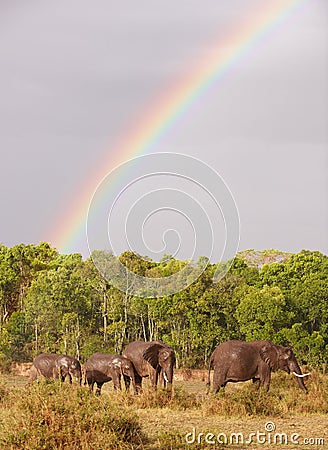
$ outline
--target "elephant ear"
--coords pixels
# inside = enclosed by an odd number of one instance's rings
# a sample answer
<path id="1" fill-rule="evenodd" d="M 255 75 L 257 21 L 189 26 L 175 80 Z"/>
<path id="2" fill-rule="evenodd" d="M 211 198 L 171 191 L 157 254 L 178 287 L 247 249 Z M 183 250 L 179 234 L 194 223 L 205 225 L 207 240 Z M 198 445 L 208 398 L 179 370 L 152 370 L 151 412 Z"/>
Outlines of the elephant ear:
<path id="1" fill-rule="evenodd" d="M 279 369 L 278 360 L 278 353 L 274 345 L 268 343 L 261 347 L 260 351 L 260 355 L 263 360 L 267 363 L 272 371 L 275 371 Z"/>
<path id="2" fill-rule="evenodd" d="M 289 359 L 295 357 L 293 350 L 291 347 L 285 347 L 284 350 L 285 350 L 284 355 L 284 359 Z"/>
<path id="3" fill-rule="evenodd" d="M 151 366 L 155 369 L 157 368 L 158 364 L 158 356 L 159 350 L 163 348 L 163 345 L 162 345 L 158 343 L 155 343 L 151 345 L 143 352 L 143 357 L 146 361 L 150 363 Z"/>
<path id="4" fill-rule="evenodd" d="M 56 367 L 59 369 L 65 368 L 68 369 L 68 365 L 67 361 L 64 360 L 60 360 L 56 362 Z"/>
<path id="5" fill-rule="evenodd" d="M 122 363 L 120 359 L 118 358 L 117 358 L 113 359 L 113 360 L 109 362 L 108 366 L 113 370 L 118 369 L 121 371 L 122 371 Z"/>

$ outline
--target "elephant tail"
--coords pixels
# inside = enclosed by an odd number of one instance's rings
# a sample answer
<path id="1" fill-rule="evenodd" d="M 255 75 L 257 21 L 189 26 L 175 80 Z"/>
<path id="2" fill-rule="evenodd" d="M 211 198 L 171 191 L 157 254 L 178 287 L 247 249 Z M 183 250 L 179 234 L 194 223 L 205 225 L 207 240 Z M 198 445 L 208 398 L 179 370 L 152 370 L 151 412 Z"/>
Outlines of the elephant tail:
<path id="1" fill-rule="evenodd" d="M 209 360 L 208 377 L 206 385 L 207 387 L 207 394 L 209 393 L 210 387 L 210 376 L 211 368 L 213 361 L 213 355 L 212 353 L 210 360 Z"/>
<path id="2" fill-rule="evenodd" d="M 88 367 L 84 367 L 84 369 L 82 371 L 82 378 L 84 381 L 83 385 L 86 386 L 86 385 L 90 385 L 90 382 L 93 377 L 93 372 L 91 372 L 92 377 L 90 380 L 90 368 Z"/>

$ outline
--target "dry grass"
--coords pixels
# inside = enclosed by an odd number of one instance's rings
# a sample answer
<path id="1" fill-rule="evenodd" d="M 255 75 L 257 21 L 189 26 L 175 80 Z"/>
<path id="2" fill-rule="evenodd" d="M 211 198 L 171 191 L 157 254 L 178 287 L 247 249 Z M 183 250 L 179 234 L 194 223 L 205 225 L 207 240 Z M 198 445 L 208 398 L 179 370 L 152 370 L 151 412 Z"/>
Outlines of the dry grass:
<path id="1" fill-rule="evenodd" d="M 142 448 L 143 436 L 136 415 L 128 409 L 114 406 L 108 397 L 97 399 L 89 390 L 76 386 L 71 386 L 66 383 L 41 381 L 28 388 L 21 388 L 17 389 L 2 387 L 0 403 L 0 448 L 7 449 L 25 449 L 29 450 L 42 449 L 56 450 L 61 449 L 83 450 L 88 449 L 100 450 L 105 449 L 121 449 L 128 450 Z"/>
<path id="2" fill-rule="evenodd" d="M 25 437 L 36 439 L 37 431 L 33 431 L 22 419 L 32 409 L 35 417 L 30 422 L 37 430 L 43 430 L 44 437 L 43 446 L 26 447 L 22 440 L 19 445 L 0 448 L 46 448 L 113 449 L 138 448 L 150 450 L 161 449 L 204 449 L 209 448 L 248 449 L 263 449 L 276 448 L 280 450 L 306 448 L 318 450 L 328 447 L 328 377 L 315 372 L 308 381 L 309 395 L 301 392 L 294 379 L 286 374 L 279 373 L 274 375 L 269 393 L 259 391 L 250 383 L 229 384 L 217 395 L 206 396 L 206 387 L 200 374 L 186 381 L 176 381 L 171 394 L 159 388 L 155 393 L 145 384 L 144 392 L 138 396 L 113 391 L 112 383 L 104 384 L 102 398 L 95 397 L 85 388 L 70 389 L 70 386 L 62 386 L 55 383 L 45 384 L 45 388 L 34 387 L 20 404 L 16 399 L 27 391 L 21 387 L 25 380 L 19 377 L 5 377 L 6 386 L 0 384 L 0 402 L 6 407 L 0 414 L 0 438 L 6 437 L 8 446 L 8 436 L 12 435 L 14 428 L 19 435 L 25 428 Z M 224 433 L 229 437 L 230 433 L 243 433 L 245 439 L 253 432 L 264 432 L 266 422 L 274 422 L 277 433 L 286 433 L 289 439 L 294 432 L 299 434 L 299 445 L 277 445 L 266 444 L 238 445 L 206 445 L 204 436 L 200 436 L 201 443 L 197 444 L 198 433 L 212 433 L 216 436 L 220 433 Z M 61 447 L 48 445 L 50 436 L 40 424 L 40 417 L 47 421 L 47 427 L 55 433 L 60 429 Z M 325 438 L 325 446 L 320 443 L 304 445 L 304 438 Z M 186 444 L 184 437 L 195 429 L 195 444 Z M 69 398 L 72 406 L 65 412 L 60 409 L 63 402 L 63 393 L 65 399 Z M 68 440 L 73 431 L 76 440 L 81 439 L 74 447 Z M 75 406 L 79 411 L 68 418 Z M 109 432 L 109 419 L 115 423 Z M 15 427 L 11 426 L 13 413 L 15 418 Z"/>

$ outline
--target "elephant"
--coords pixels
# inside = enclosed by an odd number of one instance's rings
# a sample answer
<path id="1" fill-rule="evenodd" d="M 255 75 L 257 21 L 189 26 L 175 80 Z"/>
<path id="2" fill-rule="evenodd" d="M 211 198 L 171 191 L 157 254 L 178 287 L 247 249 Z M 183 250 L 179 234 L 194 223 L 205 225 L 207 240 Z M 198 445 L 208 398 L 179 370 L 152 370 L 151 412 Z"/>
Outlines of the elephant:
<path id="1" fill-rule="evenodd" d="M 64 381 L 67 380 L 72 384 L 72 376 L 81 384 L 82 378 L 82 371 L 80 363 L 78 360 L 70 356 L 59 354 L 50 354 L 42 353 L 35 357 L 30 370 L 30 377 L 27 385 L 29 385 L 38 378 L 42 377 Z"/>
<path id="2" fill-rule="evenodd" d="M 134 341 L 127 345 L 123 354 L 126 357 L 133 363 L 136 373 L 136 382 L 137 390 L 140 391 L 142 386 L 142 377 L 150 377 L 150 382 L 152 387 L 157 388 L 158 378 L 161 373 L 163 377 L 165 387 L 167 383 L 170 390 L 172 386 L 174 365 L 176 360 L 174 351 L 172 347 L 160 341 L 153 341 L 149 342 L 139 341 Z"/>
<path id="3" fill-rule="evenodd" d="M 129 389 L 131 380 L 135 394 L 137 393 L 134 367 L 130 360 L 120 355 L 112 354 L 106 354 L 97 352 L 89 358 L 85 365 L 85 384 L 88 384 L 92 391 L 95 382 L 97 386 L 96 394 L 100 396 L 102 385 L 105 383 L 112 380 L 114 385 L 114 389 L 118 389 L 121 390 L 121 376 L 123 376 L 127 390 Z"/>
<path id="4" fill-rule="evenodd" d="M 271 373 L 280 369 L 288 373 L 292 372 L 297 378 L 300 387 L 303 391 L 308 392 L 303 380 L 303 378 L 311 374 L 302 374 L 301 370 L 292 349 L 275 344 L 268 340 L 263 340 L 246 342 L 237 340 L 232 340 L 221 344 L 215 349 L 210 358 L 207 385 L 209 391 L 210 385 L 210 374 L 212 364 L 214 368 L 213 382 L 214 392 L 216 393 L 229 382 L 247 381 L 252 379 L 254 383 L 258 383 L 258 387 L 262 386 L 269 390 L 271 378 Z"/>

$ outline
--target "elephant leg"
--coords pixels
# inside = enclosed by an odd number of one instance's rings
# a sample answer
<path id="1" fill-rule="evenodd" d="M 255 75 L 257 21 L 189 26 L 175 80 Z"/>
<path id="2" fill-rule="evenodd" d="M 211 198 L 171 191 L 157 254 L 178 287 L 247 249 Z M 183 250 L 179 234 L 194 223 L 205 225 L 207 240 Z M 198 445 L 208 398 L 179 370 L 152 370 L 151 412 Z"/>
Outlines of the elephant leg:
<path id="1" fill-rule="evenodd" d="M 256 390 L 258 390 L 260 386 L 260 379 L 258 378 L 253 377 L 252 380 L 252 381 L 256 388 Z"/>
<path id="2" fill-rule="evenodd" d="M 28 382 L 26 386 L 27 387 L 34 381 L 38 378 L 38 372 L 37 370 L 33 365 L 30 370 L 30 374 Z"/>
<path id="3" fill-rule="evenodd" d="M 270 386 L 271 376 L 271 371 L 270 369 L 266 364 L 264 368 L 263 366 L 262 372 L 260 376 L 260 383 L 259 383 L 261 387 L 265 388 L 266 391 L 268 391 Z"/>
<path id="4" fill-rule="evenodd" d="M 121 375 L 115 375 L 113 378 L 114 389 L 117 390 L 122 390 L 121 385 Z"/>
<path id="5" fill-rule="evenodd" d="M 84 385 L 88 385 L 88 387 L 89 387 L 92 392 L 93 390 L 94 384 L 95 382 L 93 378 L 93 377 L 90 372 L 86 372 L 85 376 L 85 380 Z"/>
<path id="6" fill-rule="evenodd" d="M 264 380 L 260 382 L 259 385 L 261 387 L 264 389 L 265 389 L 266 393 L 268 391 L 270 386 L 270 382 L 268 382 Z"/>
<path id="7" fill-rule="evenodd" d="M 149 372 L 149 376 L 151 387 L 155 390 L 157 389 L 158 377 L 158 373 L 157 369 L 153 369 L 153 367 Z"/>
<path id="8" fill-rule="evenodd" d="M 156 386 L 157 386 L 159 382 L 160 387 L 161 386 L 163 381 L 163 385 L 165 389 L 166 386 L 166 382 L 165 379 L 163 375 L 163 371 L 160 366 L 156 369 L 155 382 Z"/>
<path id="9" fill-rule="evenodd" d="M 67 373 L 67 374 L 63 376 L 63 380 L 61 381 L 70 382 L 68 383 L 72 384 L 72 377 L 70 373 Z"/>
<path id="10" fill-rule="evenodd" d="M 221 371 L 217 370 L 216 371 L 214 367 L 213 381 L 213 385 L 214 391 L 215 394 L 219 392 L 219 390 L 221 387 L 225 387 L 227 383 L 226 380 L 226 376 Z"/>
<path id="11" fill-rule="evenodd" d="M 97 382 L 96 381 L 97 386 L 96 391 L 96 395 L 100 396 L 101 392 L 101 390 L 103 383 Z"/>
<path id="12" fill-rule="evenodd" d="M 142 392 L 142 377 L 138 374 L 136 372 L 135 377 L 135 383 L 137 392 Z"/>
<path id="13" fill-rule="evenodd" d="M 123 375 L 125 387 L 126 391 L 129 392 L 131 380 L 129 376 L 125 375 Z"/>

